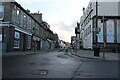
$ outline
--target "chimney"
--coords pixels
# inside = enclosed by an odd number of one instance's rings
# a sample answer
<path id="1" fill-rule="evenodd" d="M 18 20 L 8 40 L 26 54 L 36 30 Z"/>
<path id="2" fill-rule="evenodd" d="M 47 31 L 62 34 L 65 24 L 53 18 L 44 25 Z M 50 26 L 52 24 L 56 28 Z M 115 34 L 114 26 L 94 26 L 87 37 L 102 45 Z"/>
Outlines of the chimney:
<path id="1" fill-rule="evenodd" d="M 36 13 L 31 13 L 32 18 L 33 16 L 40 24 L 42 21 L 42 13 L 40 13 L 39 11 Z"/>
<path id="2" fill-rule="evenodd" d="M 27 9 L 26 12 L 29 13 L 30 13 L 30 10 Z"/>

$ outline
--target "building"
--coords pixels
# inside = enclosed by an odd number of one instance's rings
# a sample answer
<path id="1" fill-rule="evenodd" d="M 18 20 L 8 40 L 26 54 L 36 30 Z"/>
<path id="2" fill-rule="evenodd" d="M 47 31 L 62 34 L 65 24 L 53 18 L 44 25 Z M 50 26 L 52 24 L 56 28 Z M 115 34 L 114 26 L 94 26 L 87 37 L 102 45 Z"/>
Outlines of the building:
<path id="1" fill-rule="evenodd" d="M 65 47 L 65 41 L 61 40 L 59 42 L 60 48 L 64 49 Z"/>
<path id="2" fill-rule="evenodd" d="M 29 10 L 25 10 L 21 5 L 16 2 L 4 2 L 0 3 L 0 40 L 2 43 L 2 45 L 6 47 L 5 48 L 3 47 L 3 50 L 11 51 L 22 50 L 30 50 L 34 49 L 36 50 L 47 49 L 51 49 L 55 48 L 55 45 L 58 40 L 58 35 L 54 34 L 49 28 L 45 28 L 47 27 L 41 22 L 43 22 L 42 18 L 42 14 L 38 12 L 39 13 L 30 13 L 30 11 Z M 48 47 L 48 42 L 52 43 L 50 47 Z"/>
<path id="3" fill-rule="evenodd" d="M 113 2 L 97 2 L 98 3 L 97 8 L 96 10 L 96 2 L 91 2 L 93 1 L 91 0 L 89 3 L 87 9 L 83 8 L 83 16 L 81 16 L 80 21 L 80 47 L 84 49 L 93 49 L 96 45 L 96 44 L 101 46 L 102 48 L 105 47 L 108 49 L 120 49 L 120 4 L 119 6 L 120 2 L 120 1 L 118 2 L 119 1 Z M 97 11 L 97 15 L 96 17 L 96 13 Z M 104 21 L 104 22 L 101 21 L 105 20 Z M 96 24 L 97 23 L 99 24 Z"/>

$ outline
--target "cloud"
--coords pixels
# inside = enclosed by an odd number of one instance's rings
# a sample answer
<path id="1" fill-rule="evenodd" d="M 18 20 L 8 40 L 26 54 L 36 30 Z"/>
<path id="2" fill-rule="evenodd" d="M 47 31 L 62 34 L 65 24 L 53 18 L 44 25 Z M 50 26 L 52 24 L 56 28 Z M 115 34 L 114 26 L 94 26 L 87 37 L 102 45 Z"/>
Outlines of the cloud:
<path id="1" fill-rule="evenodd" d="M 60 21 L 62 22 L 56 22 L 51 24 L 51 29 L 57 33 L 60 39 L 68 42 L 71 42 L 71 36 L 72 36 L 76 35 L 74 33 L 74 27 L 72 25 L 68 25 L 64 22 Z"/>

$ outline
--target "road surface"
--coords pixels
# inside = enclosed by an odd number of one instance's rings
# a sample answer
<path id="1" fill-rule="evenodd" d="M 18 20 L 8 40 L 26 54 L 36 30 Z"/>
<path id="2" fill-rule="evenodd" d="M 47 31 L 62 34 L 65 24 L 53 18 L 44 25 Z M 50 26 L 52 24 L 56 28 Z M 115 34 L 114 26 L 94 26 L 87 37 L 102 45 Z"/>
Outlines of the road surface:
<path id="1" fill-rule="evenodd" d="M 2 63 L 3 71 L 3 78 L 65 78 L 70 80 L 74 80 L 80 78 L 114 78 L 118 78 L 118 62 L 116 61 L 109 61 L 93 59 L 81 59 L 77 57 L 71 55 L 67 53 L 63 50 L 64 51 L 58 51 L 57 49 L 57 51 L 45 53 L 44 54 L 40 53 L 39 54 L 27 55 L 11 56 L 7 56 L 3 57 Z"/>

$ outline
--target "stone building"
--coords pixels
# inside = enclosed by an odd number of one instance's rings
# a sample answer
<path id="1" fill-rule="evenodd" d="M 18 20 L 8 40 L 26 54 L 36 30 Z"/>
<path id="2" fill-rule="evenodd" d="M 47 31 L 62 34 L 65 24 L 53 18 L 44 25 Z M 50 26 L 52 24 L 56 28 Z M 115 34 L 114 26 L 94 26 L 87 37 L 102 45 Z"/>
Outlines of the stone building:
<path id="1" fill-rule="evenodd" d="M 50 29 L 48 30 L 44 24 L 43 26 L 42 14 L 38 12 L 39 13 L 33 14 L 31 14 L 29 10 L 25 10 L 21 5 L 16 2 L 2 2 L 2 4 L 0 4 L 0 38 L 3 46 L 5 46 L 5 49 L 8 51 L 25 50 L 30 50 L 34 49 L 38 50 L 45 49 L 52 49 L 56 47 L 54 46 L 51 48 L 46 48 L 47 44 L 47 40 L 51 38 L 48 38 L 49 35 L 46 33 L 52 34 L 49 36 L 52 36 L 53 37 L 51 41 L 55 45 L 58 40 L 58 36 L 54 36 L 57 34 L 52 33 Z"/>
<path id="2" fill-rule="evenodd" d="M 89 3 L 87 9 L 83 8 L 83 16 L 81 16 L 80 21 L 80 44 L 81 42 L 80 47 L 81 47 L 85 49 L 93 49 L 97 43 L 99 45 L 103 48 L 106 47 L 108 49 L 120 49 L 120 13 L 119 15 L 120 11 L 120 2 L 116 1 L 117 2 L 108 2 L 110 1 L 102 2 L 98 2 L 97 9 L 98 7 L 97 12 L 96 9 L 96 2 L 94 2 L 91 0 Z M 96 12 L 98 13 L 97 21 L 98 25 L 97 27 L 96 24 Z M 101 21 L 104 20 L 104 22 Z M 104 27 L 103 25 L 104 23 Z"/>

